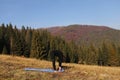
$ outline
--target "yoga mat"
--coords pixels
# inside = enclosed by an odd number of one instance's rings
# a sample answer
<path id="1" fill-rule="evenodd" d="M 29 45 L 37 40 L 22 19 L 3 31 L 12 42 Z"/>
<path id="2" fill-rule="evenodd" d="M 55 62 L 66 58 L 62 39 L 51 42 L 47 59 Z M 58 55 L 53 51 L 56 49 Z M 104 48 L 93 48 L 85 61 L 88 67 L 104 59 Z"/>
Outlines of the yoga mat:
<path id="1" fill-rule="evenodd" d="M 37 68 L 24 68 L 25 71 L 32 71 L 45 72 L 64 72 L 64 69 L 60 70 L 62 71 L 58 71 L 51 69 L 45 68 L 47 69 Z"/>

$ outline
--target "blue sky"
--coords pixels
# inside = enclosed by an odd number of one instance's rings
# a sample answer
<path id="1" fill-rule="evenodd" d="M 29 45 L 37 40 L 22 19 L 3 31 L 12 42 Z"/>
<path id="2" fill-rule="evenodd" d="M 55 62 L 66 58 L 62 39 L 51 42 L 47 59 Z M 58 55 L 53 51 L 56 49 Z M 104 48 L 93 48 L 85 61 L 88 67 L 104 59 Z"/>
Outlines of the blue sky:
<path id="1" fill-rule="evenodd" d="M 12 23 L 13 25 L 17 25 L 19 28 L 23 25 L 26 26 L 30 26 L 36 28 L 46 27 L 59 26 L 64 26 L 74 24 L 78 24 L 97 25 L 103 25 L 111 27 L 116 29 L 120 29 L 120 0 L 0 0 L 0 24 L 5 23 L 5 24 Z"/>

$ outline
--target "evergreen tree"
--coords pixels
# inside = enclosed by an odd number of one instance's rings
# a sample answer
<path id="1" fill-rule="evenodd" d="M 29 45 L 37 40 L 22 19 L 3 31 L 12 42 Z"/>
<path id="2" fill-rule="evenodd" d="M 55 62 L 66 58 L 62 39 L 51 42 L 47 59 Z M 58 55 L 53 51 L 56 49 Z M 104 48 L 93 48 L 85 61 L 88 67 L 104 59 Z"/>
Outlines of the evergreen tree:
<path id="1" fill-rule="evenodd" d="M 7 24 L 7 30 L 6 33 L 7 31 L 6 43 L 7 49 L 9 54 L 11 54 L 11 38 L 13 34 L 13 28 L 12 24 L 8 24 L 10 25 Z"/>
<path id="2" fill-rule="evenodd" d="M 111 43 L 108 48 L 109 50 L 108 54 L 109 52 L 108 56 L 109 54 L 108 64 L 112 66 L 117 66 L 119 63 L 117 55 L 117 50 L 115 45 L 113 44 L 115 43 Z"/>
<path id="3" fill-rule="evenodd" d="M 30 54 L 30 46 L 32 45 L 29 42 L 27 42 L 27 40 L 26 40 L 26 35 L 30 35 L 28 34 L 29 33 L 29 30 L 28 29 L 26 30 L 24 26 L 22 26 L 21 35 L 20 35 L 20 40 L 21 40 L 21 50 L 22 50 L 22 54 L 24 57 L 29 57 Z M 29 37 L 27 37 L 28 38 L 31 40 Z M 28 41 L 29 41 L 29 40 Z M 29 43 L 29 44 L 28 43 Z M 29 44 L 30 44 L 30 45 Z"/>
<path id="4" fill-rule="evenodd" d="M 23 48 L 24 50 L 23 44 L 24 46 L 21 35 L 19 31 L 16 27 L 16 25 L 13 33 L 13 34 L 11 38 L 11 50 L 13 55 L 15 55 L 22 56 L 23 54 Z"/>
<path id="5" fill-rule="evenodd" d="M 101 49 L 99 47 L 98 53 L 98 57 L 97 64 L 101 66 L 104 65 L 105 65 L 104 58 L 103 59 L 104 55 Z"/>
<path id="6" fill-rule="evenodd" d="M 49 46 L 48 34 L 46 30 L 39 30 L 41 31 L 38 30 L 36 31 L 35 32 L 34 30 L 32 39 L 31 52 L 30 57 L 34 57 L 40 59 L 47 59 L 48 54 L 49 50 L 48 44 Z"/>
<path id="7" fill-rule="evenodd" d="M 30 55 L 31 46 L 32 40 L 32 30 L 27 27 L 25 38 L 26 46 L 24 54 L 25 57 L 29 57 Z"/>
<path id="8" fill-rule="evenodd" d="M 37 50 L 38 46 L 37 43 L 38 45 L 38 38 L 37 40 L 38 36 L 38 31 L 34 31 L 33 34 L 32 40 L 31 51 L 30 57 L 35 57 L 36 59 L 37 55 L 37 52 L 38 48 Z"/>
<path id="9" fill-rule="evenodd" d="M 89 62 L 90 57 L 91 59 L 90 55 L 91 57 L 90 53 L 90 49 L 87 47 L 83 45 L 84 46 L 79 46 L 78 51 L 79 49 L 79 63 L 84 64 L 88 64 Z"/>
<path id="10" fill-rule="evenodd" d="M 90 45 L 90 47 L 89 47 L 86 55 L 88 56 L 88 60 L 87 61 L 88 64 L 96 64 L 96 61 L 97 61 L 97 51 L 93 44 Z M 88 54 L 88 55 L 87 54 Z"/>
<path id="11" fill-rule="evenodd" d="M 8 52 L 6 46 L 4 46 L 3 49 L 2 54 L 7 54 Z"/>
<path id="12" fill-rule="evenodd" d="M 117 55 L 119 63 L 118 64 L 120 67 L 120 46 L 118 46 L 117 51 Z"/>
<path id="13" fill-rule="evenodd" d="M 5 25 L 3 23 L 0 28 L 0 52 L 1 54 L 4 46 L 4 39 L 5 29 Z"/>
<path id="14" fill-rule="evenodd" d="M 77 49 L 78 49 L 74 42 L 72 41 L 71 40 L 70 47 L 70 51 L 69 56 L 70 54 L 70 59 L 71 61 L 70 62 L 74 63 L 78 63 L 78 58 L 79 60 L 78 55 Z"/>
<path id="15" fill-rule="evenodd" d="M 104 42 L 103 42 L 101 54 L 101 58 L 104 63 L 104 65 L 108 65 L 108 61 L 109 55 L 107 54 L 109 54 L 108 50 L 109 52 L 107 44 Z"/>

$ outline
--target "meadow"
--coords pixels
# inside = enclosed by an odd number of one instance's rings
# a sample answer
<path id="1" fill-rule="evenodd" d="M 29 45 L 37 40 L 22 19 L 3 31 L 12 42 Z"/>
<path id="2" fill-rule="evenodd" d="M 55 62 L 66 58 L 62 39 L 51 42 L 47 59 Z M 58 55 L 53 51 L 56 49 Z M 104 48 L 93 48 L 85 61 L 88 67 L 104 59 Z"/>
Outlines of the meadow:
<path id="1" fill-rule="evenodd" d="M 46 72 L 29 71 L 25 71 L 24 68 L 52 68 L 51 62 L 49 61 L 33 59 L 21 57 L 13 56 L 4 55 L 0 55 L 0 80 L 120 80 L 120 67 L 106 67 L 94 65 L 86 65 L 78 64 L 68 63 L 64 63 L 62 64 L 65 71 L 63 72 L 52 72 L 54 73 Z M 58 66 L 58 63 L 57 64 Z"/>

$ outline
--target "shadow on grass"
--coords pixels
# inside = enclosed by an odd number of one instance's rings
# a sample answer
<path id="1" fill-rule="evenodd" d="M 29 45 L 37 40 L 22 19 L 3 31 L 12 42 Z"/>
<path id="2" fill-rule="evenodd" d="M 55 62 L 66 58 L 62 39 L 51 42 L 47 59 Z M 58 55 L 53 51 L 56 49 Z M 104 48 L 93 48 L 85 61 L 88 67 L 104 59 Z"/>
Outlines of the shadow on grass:
<path id="1" fill-rule="evenodd" d="M 62 68 L 66 70 L 67 69 L 73 68 L 73 66 L 62 66 Z"/>

